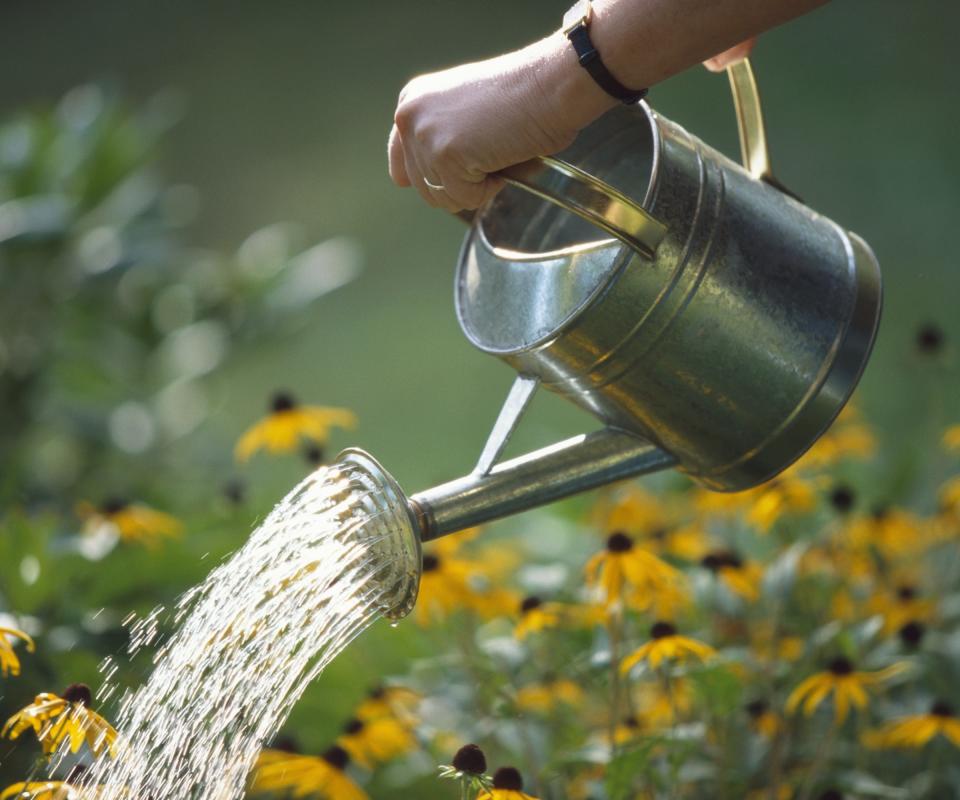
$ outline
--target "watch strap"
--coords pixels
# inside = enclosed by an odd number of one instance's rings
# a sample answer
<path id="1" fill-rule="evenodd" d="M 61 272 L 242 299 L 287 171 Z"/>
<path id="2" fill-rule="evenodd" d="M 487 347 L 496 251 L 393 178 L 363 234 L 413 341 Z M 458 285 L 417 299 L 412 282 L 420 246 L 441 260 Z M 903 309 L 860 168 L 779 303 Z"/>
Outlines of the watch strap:
<path id="1" fill-rule="evenodd" d="M 609 71 L 603 62 L 601 56 L 594 46 L 590 37 L 587 24 L 582 21 L 567 31 L 567 36 L 577 54 L 580 65 L 586 70 L 597 84 L 608 94 L 626 104 L 634 104 L 644 98 L 648 92 L 646 88 L 639 90 L 632 90 L 622 85 Z"/>

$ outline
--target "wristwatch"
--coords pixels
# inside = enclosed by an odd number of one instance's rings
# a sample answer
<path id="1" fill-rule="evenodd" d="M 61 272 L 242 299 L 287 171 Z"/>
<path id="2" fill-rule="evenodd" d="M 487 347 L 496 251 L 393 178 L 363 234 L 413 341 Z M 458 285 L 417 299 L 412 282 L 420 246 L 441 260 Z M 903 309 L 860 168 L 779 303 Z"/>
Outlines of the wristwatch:
<path id="1" fill-rule="evenodd" d="M 636 103 L 646 96 L 648 89 L 632 90 L 624 86 L 612 75 L 604 64 L 599 53 L 593 45 L 589 35 L 589 26 L 593 17 L 593 9 L 590 0 L 578 0 L 563 16 L 562 30 L 574 48 L 580 64 L 606 93 L 626 104 Z"/>

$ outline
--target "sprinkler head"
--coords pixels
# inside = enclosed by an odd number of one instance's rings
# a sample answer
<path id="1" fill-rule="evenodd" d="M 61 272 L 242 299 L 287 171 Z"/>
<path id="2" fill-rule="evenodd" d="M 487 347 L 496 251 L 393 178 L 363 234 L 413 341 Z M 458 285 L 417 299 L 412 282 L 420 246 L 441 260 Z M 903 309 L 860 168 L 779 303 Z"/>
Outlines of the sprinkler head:
<path id="1" fill-rule="evenodd" d="M 376 579 L 383 589 L 379 613 L 391 620 L 403 619 L 413 608 L 417 597 L 422 566 L 420 526 L 406 496 L 393 477 L 369 454 L 359 448 L 350 448 L 340 453 L 335 463 L 352 467 L 350 479 L 354 492 L 360 495 L 367 517 L 364 531 L 376 563 Z"/>

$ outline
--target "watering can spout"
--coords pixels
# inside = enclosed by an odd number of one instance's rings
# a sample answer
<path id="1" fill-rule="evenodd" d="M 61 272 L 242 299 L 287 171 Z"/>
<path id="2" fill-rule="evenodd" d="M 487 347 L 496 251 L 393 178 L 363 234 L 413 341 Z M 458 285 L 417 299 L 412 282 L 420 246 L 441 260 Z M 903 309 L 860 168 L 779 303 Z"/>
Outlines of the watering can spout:
<path id="1" fill-rule="evenodd" d="M 613 482 L 673 467 L 677 460 L 668 453 L 629 433 L 609 428 L 571 438 L 497 465 L 485 472 L 479 471 L 413 495 L 409 501 L 416 517 L 422 541 L 428 541 L 450 533 L 546 504 L 568 496 Z"/>

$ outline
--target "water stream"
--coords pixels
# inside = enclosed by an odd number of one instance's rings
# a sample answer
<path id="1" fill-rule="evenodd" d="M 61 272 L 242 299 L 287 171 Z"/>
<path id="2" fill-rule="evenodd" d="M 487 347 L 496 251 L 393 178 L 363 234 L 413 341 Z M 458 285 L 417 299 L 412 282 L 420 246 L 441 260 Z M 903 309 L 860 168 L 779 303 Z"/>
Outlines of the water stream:
<path id="1" fill-rule="evenodd" d="M 205 581 L 182 597 L 173 613 L 179 630 L 156 650 L 154 672 L 143 686 L 120 697 L 116 721 L 121 740 L 116 759 L 95 764 L 97 787 L 80 796 L 129 800 L 233 800 L 243 795 L 248 774 L 261 748 L 272 739 L 311 680 L 395 599 L 396 541 L 406 533 L 404 511 L 377 491 L 354 464 L 337 464 L 317 470 L 290 493 L 253 533 L 244 547 L 210 573 Z M 160 611 L 132 626 L 131 654 L 157 643 Z M 102 705 L 112 692 L 109 676 L 99 701 Z"/>

